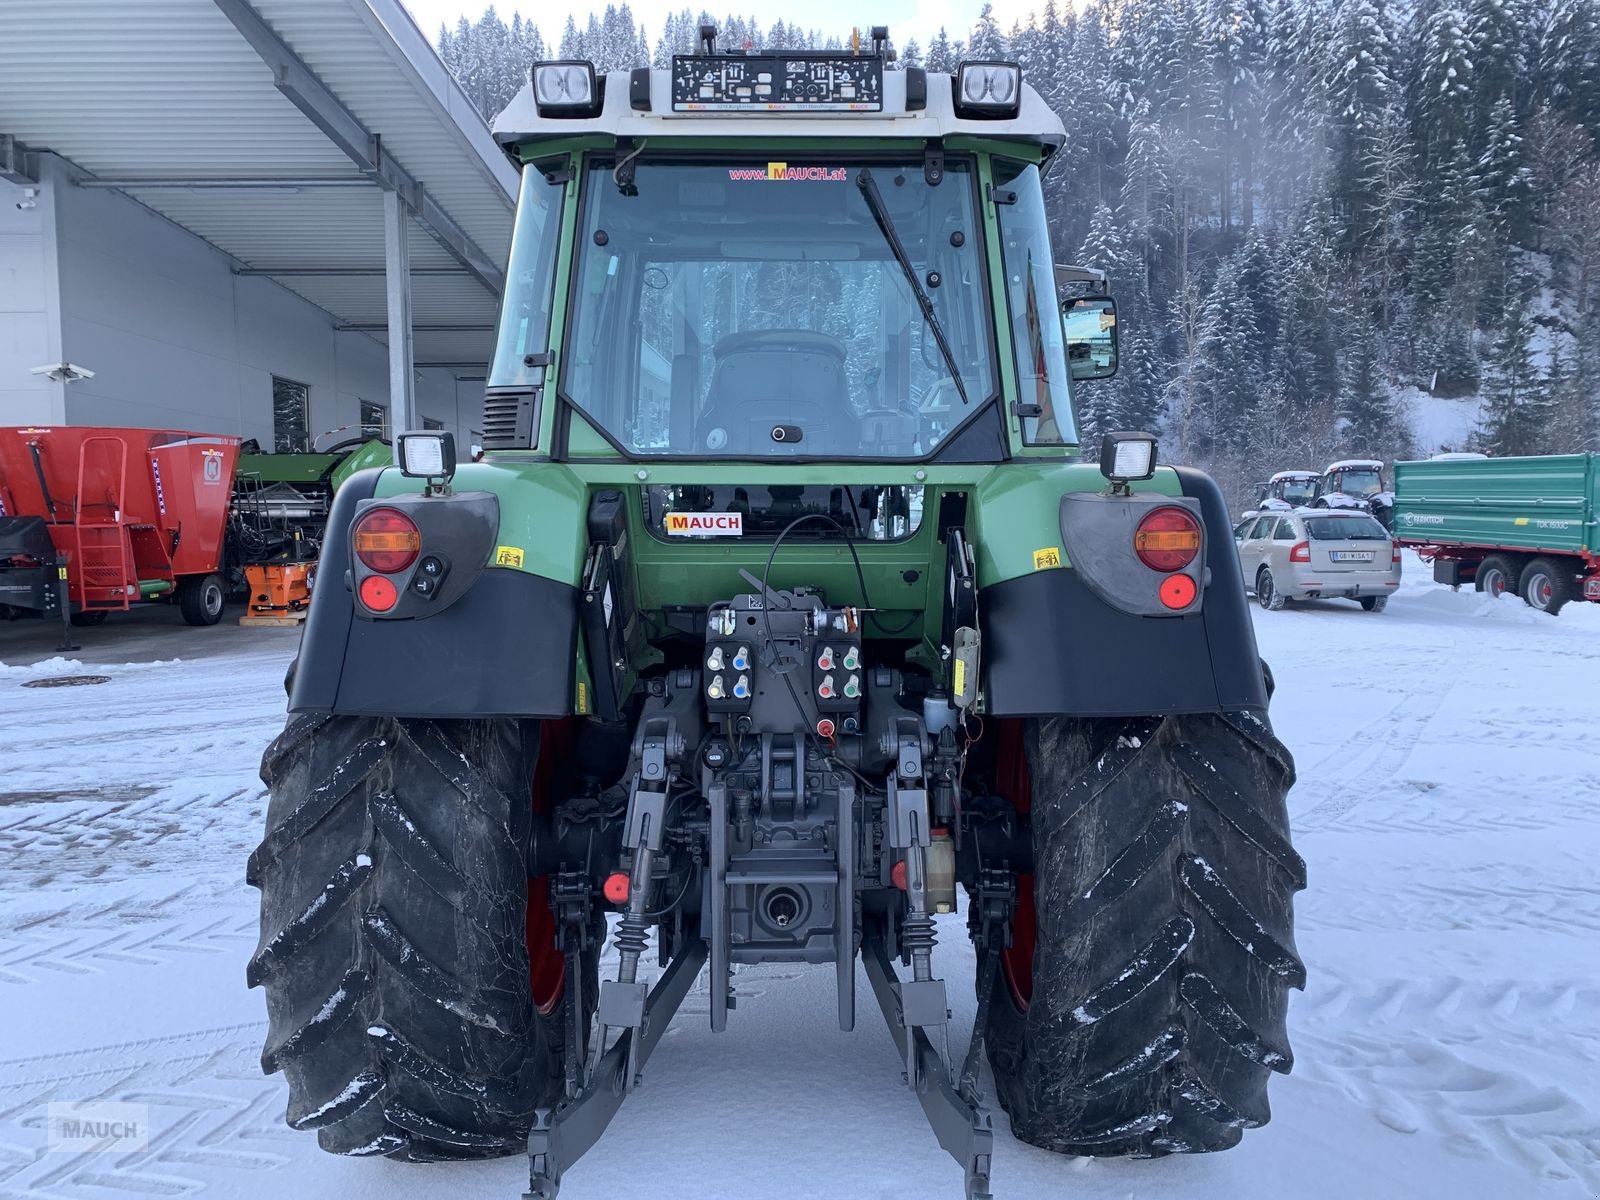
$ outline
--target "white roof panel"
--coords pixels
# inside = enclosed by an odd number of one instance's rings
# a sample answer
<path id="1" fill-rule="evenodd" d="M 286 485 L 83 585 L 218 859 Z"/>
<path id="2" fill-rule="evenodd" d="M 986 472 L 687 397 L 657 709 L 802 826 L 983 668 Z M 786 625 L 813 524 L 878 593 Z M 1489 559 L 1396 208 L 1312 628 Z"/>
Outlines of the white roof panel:
<path id="1" fill-rule="evenodd" d="M 260 20 L 361 128 L 380 139 L 383 155 L 423 187 L 434 205 L 495 271 L 504 266 L 512 224 L 516 171 L 398 0 L 6 0 L 0 4 L 0 133 L 62 156 L 99 180 L 362 179 L 357 164 L 275 84 L 274 70 L 223 10 L 232 7 Z M 383 208 L 377 184 L 343 187 L 139 187 L 130 182 L 122 190 L 252 269 L 307 268 L 380 272 L 351 276 L 285 275 L 280 281 L 347 324 L 383 321 Z M 416 324 L 492 325 L 497 298 L 441 242 L 414 221 L 410 239 Z M 486 361 L 492 349 L 491 333 L 449 333 L 451 361 Z"/>

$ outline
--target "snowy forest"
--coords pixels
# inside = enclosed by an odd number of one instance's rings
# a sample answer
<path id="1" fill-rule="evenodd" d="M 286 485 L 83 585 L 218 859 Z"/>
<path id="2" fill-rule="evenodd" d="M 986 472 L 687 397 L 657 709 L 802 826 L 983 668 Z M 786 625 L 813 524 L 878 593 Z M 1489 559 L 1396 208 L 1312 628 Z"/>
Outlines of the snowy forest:
<path id="1" fill-rule="evenodd" d="M 1122 368 L 1115 379 L 1080 390 L 1086 445 L 1108 428 L 1155 428 L 1163 434 L 1163 458 L 1207 465 L 1236 493 L 1277 468 L 1315 469 L 1346 454 L 1389 460 L 1450 449 L 1515 455 L 1600 448 L 1600 0 L 1420 0 L 1414 7 L 1367 0 L 1103 0 L 1080 10 L 1050 2 L 1025 24 L 1002 30 L 986 4 L 969 30 L 897 31 L 898 65 L 949 71 L 962 57 L 1014 59 L 1066 124 L 1068 141 L 1046 175 L 1057 257 L 1108 268 L 1122 315 Z M 682 11 L 652 38 L 624 5 L 579 25 L 569 16 L 559 42 L 547 45 L 534 23 L 485 15 L 438 32 L 441 55 L 486 117 L 507 103 L 538 57 L 585 58 L 610 71 L 693 51 L 699 17 Z M 717 20 L 723 45 L 753 49 L 842 46 L 850 34 L 728 16 Z"/>

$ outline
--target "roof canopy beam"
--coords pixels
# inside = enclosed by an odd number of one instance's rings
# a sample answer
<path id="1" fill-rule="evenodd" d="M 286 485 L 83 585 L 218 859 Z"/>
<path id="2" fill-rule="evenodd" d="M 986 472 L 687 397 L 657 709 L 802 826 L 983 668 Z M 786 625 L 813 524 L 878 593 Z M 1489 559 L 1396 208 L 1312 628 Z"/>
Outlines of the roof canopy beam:
<path id="1" fill-rule="evenodd" d="M 493 332 L 494 326 L 490 324 L 414 324 L 410 328 L 415 332 Z M 387 323 L 358 322 L 354 323 L 345 322 L 335 325 L 336 331 L 371 332 L 385 332 L 390 328 Z"/>
<path id="2" fill-rule="evenodd" d="M 290 277 L 382 277 L 386 274 L 385 268 L 355 266 L 335 267 L 289 266 L 285 267 L 246 267 L 234 268 L 233 274 L 237 276 Z M 412 277 L 425 276 L 458 276 L 465 273 L 462 267 L 418 267 L 412 266 L 409 273 Z"/>
<path id="3" fill-rule="evenodd" d="M 423 185 L 385 154 L 380 137 L 369 132 L 256 12 L 247 0 L 212 0 L 273 72 L 275 86 L 355 164 L 357 169 L 386 190 L 397 193 L 414 221 L 496 296 L 503 290 L 504 276 L 496 264 L 429 195 Z"/>
<path id="4" fill-rule="evenodd" d="M 371 188 L 374 182 L 367 177 L 325 177 L 207 176 L 203 177 L 140 177 L 81 178 L 75 181 L 77 186 L 92 189 L 222 189 L 237 190 L 264 189 L 296 190 L 320 188 Z"/>
<path id="5" fill-rule="evenodd" d="M 10 135 L 0 134 L 0 180 L 19 185 L 34 185 L 38 183 L 37 157 L 23 144 Z"/>

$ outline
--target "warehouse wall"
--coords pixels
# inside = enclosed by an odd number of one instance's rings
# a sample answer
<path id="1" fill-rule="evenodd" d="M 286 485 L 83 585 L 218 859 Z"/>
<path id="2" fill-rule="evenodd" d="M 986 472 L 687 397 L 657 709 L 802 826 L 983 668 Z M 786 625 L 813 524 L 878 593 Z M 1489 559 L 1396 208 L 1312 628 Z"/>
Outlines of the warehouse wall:
<path id="1" fill-rule="evenodd" d="M 63 356 L 97 373 L 66 387 L 65 418 L 70 423 L 174 428 L 258 438 L 265 448 L 272 444 L 272 376 L 309 385 L 312 433 L 358 424 L 360 399 L 387 404 L 388 374 L 386 348 L 362 333 L 336 331 L 330 315 L 267 278 L 234 276 L 231 260 L 211 246 L 118 192 L 70 186 L 61 160 L 41 154 L 41 173 L 56 181 L 56 236 Z M 416 390 L 419 416 L 438 419 L 464 439 L 476 415 L 458 412 L 458 386 L 451 371 L 423 370 Z"/>
<path id="2" fill-rule="evenodd" d="M 27 189 L 0 180 L 0 425 L 46 425 L 64 421 L 62 386 L 30 373 L 32 368 L 61 360 L 59 349 L 59 323 L 55 320 L 54 190 L 48 185 Z"/>

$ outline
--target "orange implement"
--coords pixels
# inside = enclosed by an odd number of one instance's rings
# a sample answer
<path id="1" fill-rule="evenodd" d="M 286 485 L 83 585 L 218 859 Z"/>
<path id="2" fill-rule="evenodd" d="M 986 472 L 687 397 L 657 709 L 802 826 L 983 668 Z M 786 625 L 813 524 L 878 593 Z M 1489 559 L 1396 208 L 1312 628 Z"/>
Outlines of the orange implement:
<path id="1" fill-rule="evenodd" d="M 250 590 L 249 610 L 253 614 L 275 614 L 284 615 L 303 612 L 309 603 L 311 582 L 310 575 L 317 564 L 310 562 L 275 564 L 247 564 L 244 569 Z"/>

